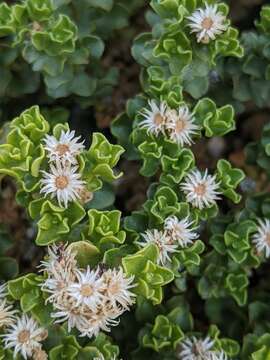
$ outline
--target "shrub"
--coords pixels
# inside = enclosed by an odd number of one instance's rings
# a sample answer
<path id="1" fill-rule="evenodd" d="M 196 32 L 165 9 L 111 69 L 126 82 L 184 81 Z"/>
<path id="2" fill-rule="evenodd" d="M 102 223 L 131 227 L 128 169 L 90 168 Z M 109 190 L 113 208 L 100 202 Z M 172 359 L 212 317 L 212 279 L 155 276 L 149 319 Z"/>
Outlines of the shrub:
<path id="1" fill-rule="evenodd" d="M 230 19 L 228 3 L 212 0 L 152 0 L 149 6 L 138 0 L 127 3 L 121 0 L 86 0 L 75 2 L 67 0 L 25 0 L 18 2 L 0 4 L 0 60 L 2 107 L 2 125 L 0 147 L 1 201 L 4 209 L 0 213 L 0 273 L 3 283 L 0 287 L 0 359 L 21 359 L 164 360 L 267 360 L 270 355 L 268 308 L 269 293 L 267 264 L 270 256 L 270 205 L 269 185 L 270 163 L 270 132 L 268 114 L 270 7 L 265 4 L 247 32 Z M 121 68 L 114 52 L 119 56 L 121 43 L 129 44 L 132 37 L 131 59 Z M 98 117 L 109 115 L 110 126 L 98 123 Z M 105 109 L 108 102 L 118 110 L 124 104 L 122 112 L 115 117 L 115 109 Z M 137 83 L 129 89 L 134 69 Z M 118 78 L 117 65 L 124 72 Z"/>

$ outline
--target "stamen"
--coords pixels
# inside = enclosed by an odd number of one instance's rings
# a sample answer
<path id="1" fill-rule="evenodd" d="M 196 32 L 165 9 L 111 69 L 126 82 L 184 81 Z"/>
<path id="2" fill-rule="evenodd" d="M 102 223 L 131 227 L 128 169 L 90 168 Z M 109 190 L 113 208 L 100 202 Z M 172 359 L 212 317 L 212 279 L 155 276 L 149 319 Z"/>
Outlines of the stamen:
<path id="1" fill-rule="evenodd" d="M 203 19 L 202 24 L 201 22 L 202 27 L 206 30 L 210 30 L 214 23 L 212 19 L 209 17 L 205 17 L 207 18 Z"/>
<path id="2" fill-rule="evenodd" d="M 202 196 L 204 195 L 206 191 L 206 187 L 205 184 L 200 184 L 198 185 L 194 188 L 194 189 L 197 195 Z"/>
<path id="3" fill-rule="evenodd" d="M 30 338 L 30 331 L 28 330 L 22 330 L 18 335 L 18 341 L 23 344 L 24 343 L 26 343 Z"/>
<path id="4" fill-rule="evenodd" d="M 67 176 L 65 176 L 61 175 L 61 176 L 56 177 L 55 181 L 55 185 L 57 188 L 62 190 L 67 187 L 68 183 L 69 183 L 68 180 Z"/>
<path id="5" fill-rule="evenodd" d="M 179 133 L 184 130 L 186 126 L 186 122 L 183 120 L 178 120 L 176 123 L 175 130 L 178 134 Z"/>
<path id="6" fill-rule="evenodd" d="M 85 297 L 88 297 L 92 295 L 93 293 L 93 291 L 92 286 L 91 286 L 88 284 L 84 284 L 81 286 L 80 293 L 81 295 Z"/>
<path id="7" fill-rule="evenodd" d="M 56 153 L 57 151 L 60 156 L 61 156 L 68 152 L 70 151 L 68 150 L 70 150 L 68 145 L 64 144 L 58 144 L 56 148 Z"/>
<path id="8" fill-rule="evenodd" d="M 161 125 L 164 121 L 164 117 L 160 114 L 156 114 L 154 120 L 155 124 L 157 125 Z"/>

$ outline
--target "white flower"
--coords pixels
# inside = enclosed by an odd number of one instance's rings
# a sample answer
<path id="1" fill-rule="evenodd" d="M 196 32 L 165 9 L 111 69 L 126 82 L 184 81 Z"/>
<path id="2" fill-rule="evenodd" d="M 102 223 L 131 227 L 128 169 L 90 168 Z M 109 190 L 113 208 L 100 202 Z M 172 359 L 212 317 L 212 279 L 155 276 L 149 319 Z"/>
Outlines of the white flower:
<path id="1" fill-rule="evenodd" d="M 91 271 L 88 266 L 86 271 L 76 271 L 76 281 L 69 285 L 67 290 L 69 295 L 76 300 L 76 306 L 81 305 L 87 305 L 92 311 L 96 311 L 98 305 L 102 303 L 104 297 L 102 293 L 105 289 L 105 284 L 104 286 L 102 279 L 98 277 L 99 269 L 95 271 Z"/>
<path id="2" fill-rule="evenodd" d="M 187 24 L 191 29 L 191 33 L 196 32 L 197 42 L 207 43 L 211 40 L 215 40 L 217 35 L 219 35 L 223 32 L 226 31 L 228 26 L 224 24 L 226 17 L 222 13 L 218 11 L 217 5 L 210 5 L 206 4 L 204 9 L 200 8 L 194 11 L 192 15 L 186 18 L 191 21 Z"/>
<path id="3" fill-rule="evenodd" d="M 13 309 L 13 305 L 6 300 L 8 299 L 4 298 L 7 296 L 7 287 L 6 283 L 5 283 L 0 286 L 0 328 L 5 327 L 10 325 L 14 322 L 15 318 L 15 315 L 17 312 L 18 311 Z"/>
<path id="4" fill-rule="evenodd" d="M 270 220 L 266 219 L 263 220 L 259 219 L 258 222 L 258 226 L 257 231 L 254 235 L 252 239 L 252 241 L 256 248 L 259 253 L 265 252 L 264 253 L 266 258 L 270 257 Z"/>
<path id="5" fill-rule="evenodd" d="M 71 131 L 69 130 L 65 132 L 62 130 L 59 141 L 53 136 L 47 135 L 44 140 L 45 144 L 45 148 L 48 153 L 48 157 L 50 161 L 62 162 L 64 164 L 68 163 L 73 164 L 77 164 L 76 156 L 81 153 L 84 149 L 83 142 L 79 142 L 80 137 L 74 137 L 76 131 Z"/>
<path id="6" fill-rule="evenodd" d="M 73 282 L 75 278 L 75 274 L 77 270 L 77 262 L 75 258 L 76 254 L 75 252 L 70 250 L 67 246 L 67 244 L 63 244 L 59 245 L 54 245 L 48 248 L 48 256 L 46 260 L 41 262 L 41 269 L 48 277 L 41 285 L 41 289 L 51 294 L 49 298 L 45 301 L 53 302 L 60 298 L 61 299 L 63 295 L 66 291 L 69 284 Z"/>
<path id="7" fill-rule="evenodd" d="M 112 326 L 116 326 L 118 325 L 120 320 L 115 320 L 120 314 L 121 316 L 121 311 L 116 311 L 115 309 L 111 309 L 107 310 L 106 307 L 102 307 L 99 311 L 92 314 L 88 321 L 88 325 L 81 329 L 80 328 L 81 333 L 81 337 L 87 336 L 90 338 L 93 336 L 97 336 L 101 330 L 105 331 L 106 332 L 110 332 L 110 327 Z"/>
<path id="8" fill-rule="evenodd" d="M 50 275 L 54 275 L 55 272 L 62 273 L 64 278 L 69 273 L 73 273 L 77 267 L 76 252 L 69 247 L 67 243 L 61 243 L 61 244 L 49 246 L 48 249 L 48 254 L 46 260 L 41 261 L 41 266 L 40 264 L 41 271 L 46 272 Z"/>
<path id="9" fill-rule="evenodd" d="M 46 360 L 48 359 L 48 355 L 44 350 L 40 349 L 35 349 L 33 355 L 33 360 Z"/>
<path id="10" fill-rule="evenodd" d="M 181 344 L 181 350 L 179 354 L 179 359 L 182 360 L 226 360 L 227 358 L 226 354 L 222 351 L 217 351 L 213 350 L 214 341 L 207 337 L 204 339 L 197 339 L 196 337 L 192 337 L 184 340 Z"/>
<path id="11" fill-rule="evenodd" d="M 228 360 L 228 358 L 226 354 L 222 351 L 214 351 L 212 357 L 212 359 L 210 360 Z"/>
<path id="12" fill-rule="evenodd" d="M 190 221 L 188 217 L 185 218 L 180 220 L 175 216 L 171 216 L 165 219 L 164 228 L 166 230 L 167 236 L 171 238 L 173 241 L 178 242 L 178 243 L 181 247 L 185 247 L 193 243 L 195 239 L 199 238 L 198 237 L 198 234 L 192 229 L 191 228 L 194 222 Z"/>
<path id="13" fill-rule="evenodd" d="M 45 256 L 45 260 L 43 259 L 37 267 L 38 267 L 40 272 L 46 272 L 50 274 L 53 270 L 55 262 L 57 262 L 58 258 L 57 251 L 58 247 L 55 245 L 53 245 L 48 247 L 48 255 Z"/>
<path id="14" fill-rule="evenodd" d="M 52 313 L 51 312 L 51 317 L 55 319 L 54 323 L 62 323 L 66 321 L 67 321 L 68 331 L 69 333 L 73 327 L 75 327 L 81 332 L 85 331 L 83 330 L 88 327 L 88 320 L 85 315 L 84 313 L 84 309 L 81 307 L 76 307 L 75 302 L 68 298 L 63 297 L 61 301 L 53 303 L 54 307 L 56 311 Z"/>
<path id="15" fill-rule="evenodd" d="M 216 176 L 209 175 L 207 170 L 202 174 L 199 170 L 194 170 L 186 176 L 185 181 L 181 186 L 181 188 L 185 194 L 187 202 L 191 203 L 195 207 L 201 209 L 212 206 L 215 202 L 215 201 L 220 199 L 218 195 L 222 192 L 218 191 L 219 187 L 219 183 L 216 183 Z"/>
<path id="16" fill-rule="evenodd" d="M 195 118 L 194 120 L 193 114 L 190 113 L 187 106 L 180 106 L 177 111 L 173 109 L 167 110 L 166 115 L 167 117 L 166 128 L 169 134 L 169 138 L 173 141 L 182 146 L 186 145 L 184 144 L 191 145 L 192 143 L 192 136 L 197 134 L 199 129 L 198 125 L 194 124 Z"/>
<path id="17" fill-rule="evenodd" d="M 41 193 L 45 193 L 45 195 L 51 194 L 51 198 L 56 197 L 58 202 L 60 206 L 62 206 L 62 202 L 67 209 L 68 202 L 76 200 L 80 198 L 80 192 L 83 187 L 85 182 L 81 180 L 81 175 L 78 173 L 76 173 L 78 167 L 62 166 L 59 162 L 55 165 L 50 164 L 50 173 L 43 171 L 44 176 L 41 182 Z"/>
<path id="18" fill-rule="evenodd" d="M 157 136 L 160 133 L 164 133 L 166 120 L 166 110 L 167 106 L 165 102 L 163 100 L 158 106 L 154 100 L 151 100 L 148 102 L 150 109 L 145 108 L 139 113 L 144 116 L 144 120 L 139 123 L 140 128 L 146 128 L 148 132 L 153 134 Z"/>
<path id="19" fill-rule="evenodd" d="M 21 318 L 17 318 L 15 323 L 11 325 L 8 332 L 3 335 L 4 345 L 5 349 L 14 348 L 14 358 L 17 354 L 21 354 L 24 359 L 27 359 L 28 357 L 32 357 L 33 353 L 36 349 L 41 349 L 41 341 L 47 337 L 47 331 L 43 328 L 39 327 L 38 323 L 34 319 L 29 317 L 24 313 Z"/>
<path id="20" fill-rule="evenodd" d="M 7 286 L 5 282 L 4 284 L 0 285 L 0 299 L 5 298 L 7 294 Z"/>
<path id="21" fill-rule="evenodd" d="M 102 278 L 105 285 L 105 294 L 107 298 L 110 302 L 111 306 L 115 308 L 119 303 L 126 311 L 132 303 L 133 305 L 135 294 L 127 290 L 137 285 L 132 284 L 134 280 L 134 276 L 128 277 L 127 278 L 121 267 L 119 270 L 114 269 L 112 270 L 110 269 L 103 273 Z"/>
<path id="22" fill-rule="evenodd" d="M 41 289 L 46 292 L 50 294 L 51 294 L 46 300 L 46 302 L 54 303 L 56 301 L 61 301 L 66 292 L 70 282 L 69 274 L 65 275 L 67 276 L 63 276 L 63 274 L 59 273 L 55 273 L 55 275 L 56 276 L 47 278 L 41 285 Z"/>
<path id="23" fill-rule="evenodd" d="M 123 310 L 118 308 L 112 308 L 110 302 L 104 303 L 99 305 L 95 311 L 92 311 L 90 308 L 83 304 L 77 307 L 76 300 L 69 297 L 63 297 L 62 301 L 57 302 L 53 304 L 55 310 L 50 316 L 55 319 L 55 323 L 62 323 L 67 321 L 68 331 L 69 333 L 74 326 L 80 333 L 80 337 L 89 336 L 87 337 L 97 336 L 101 329 L 102 330 L 108 332 L 110 331 L 110 326 L 115 326 L 119 324 L 119 320 L 114 320 L 118 317 L 123 313 Z"/>
<path id="24" fill-rule="evenodd" d="M 177 251 L 177 245 L 172 243 L 174 242 L 171 239 L 167 237 L 165 233 L 156 229 L 152 229 L 154 230 L 147 230 L 144 235 L 142 233 L 143 241 L 141 242 L 137 242 L 138 245 L 144 247 L 150 244 L 150 243 L 154 243 L 158 247 L 159 251 L 159 254 L 158 263 L 163 265 L 171 261 L 170 256 L 172 254 Z"/>
<path id="25" fill-rule="evenodd" d="M 13 305 L 9 304 L 6 299 L 0 299 L 0 328 L 7 326 L 10 326 L 15 320 L 15 315 L 17 312 L 17 311 L 13 309 Z"/>

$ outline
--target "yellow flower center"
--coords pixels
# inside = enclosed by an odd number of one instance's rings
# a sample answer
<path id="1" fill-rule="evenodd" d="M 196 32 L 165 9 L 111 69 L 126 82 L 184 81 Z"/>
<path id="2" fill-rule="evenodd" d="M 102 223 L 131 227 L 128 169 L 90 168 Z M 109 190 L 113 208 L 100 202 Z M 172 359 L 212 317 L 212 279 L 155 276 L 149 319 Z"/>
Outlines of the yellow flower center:
<path id="1" fill-rule="evenodd" d="M 175 127 L 175 131 L 178 133 L 179 133 L 184 130 L 186 126 L 186 122 L 183 120 L 178 120 L 176 123 Z"/>
<path id="2" fill-rule="evenodd" d="M 164 120 L 163 116 L 159 113 L 155 115 L 154 120 L 155 125 L 159 126 L 160 125 L 164 122 Z"/>
<path id="3" fill-rule="evenodd" d="M 57 189 L 61 189 L 62 190 L 67 187 L 67 186 L 69 182 L 67 176 L 65 176 L 61 175 L 61 176 L 56 177 L 55 182 L 55 187 L 56 185 Z"/>
<path id="4" fill-rule="evenodd" d="M 47 354 L 44 350 L 40 349 L 34 349 L 33 360 L 46 360 L 48 359 L 48 355 Z"/>
<path id="5" fill-rule="evenodd" d="M 83 284 L 81 287 L 80 292 L 81 295 L 85 297 L 88 297 L 92 295 L 93 294 L 93 290 L 91 285 L 87 284 Z"/>
<path id="6" fill-rule="evenodd" d="M 60 156 L 64 155 L 65 153 L 69 151 L 69 146 L 65 144 L 58 144 L 56 148 L 56 150 Z"/>
<path id="7" fill-rule="evenodd" d="M 207 18 L 204 18 L 201 24 L 201 26 L 204 28 L 202 29 L 209 30 L 210 30 L 214 23 L 212 19 L 209 17 L 205 17 Z"/>
<path id="8" fill-rule="evenodd" d="M 180 224 L 176 224 L 175 227 L 175 229 L 173 229 L 179 233 L 182 233 L 183 231 L 183 229 L 181 225 Z"/>
<path id="9" fill-rule="evenodd" d="M 113 295 L 119 292 L 120 288 L 118 283 L 114 282 L 115 283 L 111 283 L 109 289 L 110 289 L 110 293 Z"/>
<path id="10" fill-rule="evenodd" d="M 206 190 L 206 186 L 204 184 L 200 184 L 196 186 L 194 190 L 197 195 L 199 196 L 203 196 L 205 194 Z"/>
<path id="11" fill-rule="evenodd" d="M 27 343 L 25 342 L 29 341 L 30 337 L 30 331 L 28 330 L 22 330 L 18 335 L 18 341 L 23 344 L 23 343 Z"/>

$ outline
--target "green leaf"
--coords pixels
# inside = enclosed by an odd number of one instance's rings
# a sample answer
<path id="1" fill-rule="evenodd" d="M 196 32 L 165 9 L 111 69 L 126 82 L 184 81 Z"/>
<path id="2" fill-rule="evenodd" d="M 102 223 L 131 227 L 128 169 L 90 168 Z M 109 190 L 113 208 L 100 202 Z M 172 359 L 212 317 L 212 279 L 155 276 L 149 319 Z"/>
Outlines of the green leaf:
<path id="1" fill-rule="evenodd" d="M 143 269 L 146 265 L 147 261 L 150 260 L 154 262 L 156 262 L 158 258 L 158 251 L 157 247 L 153 244 L 150 244 L 133 255 L 128 256 L 123 259 L 123 266 L 127 274 L 135 274 L 143 270 Z"/>
<path id="2" fill-rule="evenodd" d="M 74 336 L 68 336 L 63 339 L 62 344 L 57 346 L 53 348 L 49 351 L 49 355 L 50 359 L 54 360 L 63 359 L 71 359 L 69 360 L 77 359 L 77 356 L 79 352 L 80 346 Z"/>
<path id="3" fill-rule="evenodd" d="M 121 146 L 117 145 L 113 145 L 109 143 L 105 136 L 100 133 L 93 133 L 92 143 L 90 149 L 86 153 L 86 165 L 84 171 L 84 177 L 87 182 L 92 182 L 93 186 L 88 190 L 92 191 L 100 188 L 102 183 L 99 178 L 103 179 L 106 181 L 110 182 L 120 177 L 122 174 L 115 175 L 112 169 L 117 163 L 120 157 L 124 150 Z"/>
<path id="4" fill-rule="evenodd" d="M 40 141 L 49 130 L 49 125 L 40 113 L 38 106 L 33 106 L 33 107 L 23 112 L 20 116 L 15 118 L 9 125 L 10 130 L 6 137 L 5 143 L 0 146 L 0 173 L 6 174 L 20 179 L 25 175 L 28 175 L 30 171 L 33 176 L 37 178 L 41 164 L 45 156 L 45 152 L 40 144 Z M 36 186 L 38 185 L 36 181 Z"/>
<path id="5" fill-rule="evenodd" d="M 180 328 L 180 327 L 169 321 L 168 317 L 161 315 L 156 317 L 154 325 L 144 331 L 146 332 L 142 339 L 142 345 L 147 348 L 153 349 L 154 351 L 159 352 L 165 348 L 175 350 L 180 341 L 185 337 Z"/>
<path id="6" fill-rule="evenodd" d="M 80 267 L 85 268 L 88 266 L 92 267 L 96 266 L 100 259 L 100 250 L 89 241 L 83 241 L 78 241 L 74 242 L 69 245 L 69 249 L 70 249 L 76 253 L 76 258 Z"/>
<path id="7" fill-rule="evenodd" d="M 245 175 L 243 171 L 239 169 L 233 168 L 229 162 L 225 160 L 222 159 L 218 161 L 217 165 L 218 179 L 220 180 L 221 184 L 220 186 L 223 194 L 233 201 L 235 203 L 236 203 L 240 202 L 241 198 L 241 196 L 237 194 L 234 190 L 245 177 Z"/>
<path id="8" fill-rule="evenodd" d="M 247 277 L 246 274 L 239 274 L 237 275 L 233 274 L 229 274 L 226 278 L 225 288 L 226 286 L 240 307 L 246 304 L 247 300 L 247 289 L 249 282 Z"/>
<path id="9" fill-rule="evenodd" d="M 91 96 L 95 91 L 97 86 L 97 82 L 96 79 L 92 78 L 85 73 L 81 72 L 76 75 L 73 80 L 71 84 L 71 89 L 73 93 L 80 96 L 87 97 Z"/>
<path id="10" fill-rule="evenodd" d="M 244 262 L 244 261 L 248 261 L 249 255 L 251 250 L 250 237 L 257 229 L 256 225 L 252 220 L 247 220 L 237 223 L 233 223 L 228 226 L 224 234 L 224 241 L 227 248 L 227 251 L 229 255 L 236 263 L 240 264 Z"/>
<path id="11" fill-rule="evenodd" d="M 175 192 L 170 188 L 166 186 L 161 186 L 156 192 L 153 200 L 149 200 L 144 204 L 144 208 L 154 217 L 156 222 L 160 224 L 164 222 L 165 218 L 170 215 L 174 214 L 180 211 L 180 203 L 178 202 L 178 198 Z"/>
<path id="12" fill-rule="evenodd" d="M 195 161 L 194 156 L 191 150 L 187 149 L 181 149 L 177 158 L 171 158 L 165 155 L 161 157 L 161 162 L 163 173 L 162 173 L 159 181 L 167 185 L 172 186 L 176 184 L 179 184 L 189 170 L 191 170 L 195 165 Z"/>
<path id="13" fill-rule="evenodd" d="M 234 109 L 231 105 L 227 105 L 220 108 L 216 108 L 216 105 L 211 99 L 205 98 L 200 100 L 195 107 L 194 110 L 195 117 L 198 123 L 205 128 L 205 134 L 207 137 L 218 136 L 222 136 L 235 129 L 234 113 Z"/>
<path id="14" fill-rule="evenodd" d="M 124 257 L 122 261 L 125 272 L 129 275 L 135 275 L 135 281 L 137 285 L 134 289 L 135 293 L 144 297 L 151 300 L 153 304 L 157 304 L 161 303 L 162 299 L 162 287 L 172 281 L 174 277 L 172 271 L 163 267 L 157 265 L 153 262 L 156 262 L 158 257 L 158 249 L 155 244 L 151 244 L 135 253 L 135 254 Z"/>
<path id="15" fill-rule="evenodd" d="M 14 28 L 13 20 L 12 15 L 12 11 L 10 7 L 4 2 L 3 1 L 0 5 L 0 38 L 3 37 L 7 36 L 13 33 L 15 29 Z"/>
<path id="16" fill-rule="evenodd" d="M 32 44 L 38 51 L 43 52 L 50 56 L 57 56 L 64 55 L 68 53 L 72 53 L 75 49 L 75 46 L 77 38 L 77 29 L 76 25 L 72 22 L 70 18 L 65 15 L 60 14 L 57 19 L 52 25 L 50 31 L 42 31 L 44 30 L 36 31 L 32 36 Z"/>
<path id="17" fill-rule="evenodd" d="M 87 0 L 88 3 L 93 7 L 99 8 L 106 11 L 110 12 L 113 6 L 113 0 Z"/>
<path id="18" fill-rule="evenodd" d="M 112 243 L 118 244 L 122 244 L 125 240 L 125 232 L 119 229 L 120 228 L 121 212 L 117 210 L 100 212 L 100 211 L 94 209 L 88 210 L 89 223 L 89 227 L 88 234 L 93 242 L 100 248 L 106 248 L 111 247 Z"/>
<path id="19" fill-rule="evenodd" d="M 264 6 L 263 6 L 260 13 L 260 21 L 257 22 L 256 25 L 259 30 L 267 34 L 269 34 L 270 32 L 270 6 L 268 5 Z"/>
<path id="20" fill-rule="evenodd" d="M 52 14 L 53 13 L 53 9 L 52 5 L 51 0 L 26 0 L 26 5 L 27 11 L 31 20 L 36 21 L 41 21 L 48 20 Z"/>

